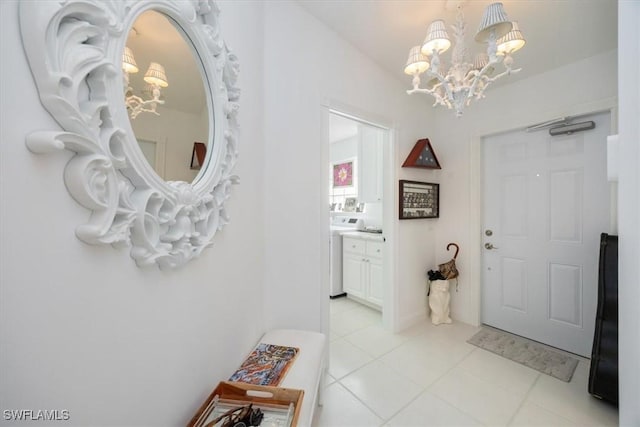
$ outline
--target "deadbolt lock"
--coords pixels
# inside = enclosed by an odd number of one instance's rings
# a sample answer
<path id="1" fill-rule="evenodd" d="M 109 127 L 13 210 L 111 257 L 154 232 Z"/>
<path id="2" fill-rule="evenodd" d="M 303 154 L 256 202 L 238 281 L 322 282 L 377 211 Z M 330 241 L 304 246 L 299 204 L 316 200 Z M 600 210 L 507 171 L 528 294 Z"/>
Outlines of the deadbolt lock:
<path id="1" fill-rule="evenodd" d="M 492 236 L 493 234 L 492 230 L 488 229 L 485 231 L 485 235 L 488 236 Z"/>

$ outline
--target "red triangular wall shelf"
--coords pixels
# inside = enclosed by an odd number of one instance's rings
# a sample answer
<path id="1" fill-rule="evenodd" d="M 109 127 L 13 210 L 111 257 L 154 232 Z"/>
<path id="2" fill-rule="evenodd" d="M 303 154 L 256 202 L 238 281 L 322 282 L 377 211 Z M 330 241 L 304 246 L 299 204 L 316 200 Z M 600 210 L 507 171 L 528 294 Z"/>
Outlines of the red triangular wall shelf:
<path id="1" fill-rule="evenodd" d="M 429 140 L 427 138 L 418 140 L 401 167 L 412 167 L 430 169 L 441 169 L 441 167 Z"/>
<path id="2" fill-rule="evenodd" d="M 206 155 L 206 144 L 199 142 L 194 142 L 191 161 L 190 168 L 195 170 L 199 169 L 203 166 Z"/>

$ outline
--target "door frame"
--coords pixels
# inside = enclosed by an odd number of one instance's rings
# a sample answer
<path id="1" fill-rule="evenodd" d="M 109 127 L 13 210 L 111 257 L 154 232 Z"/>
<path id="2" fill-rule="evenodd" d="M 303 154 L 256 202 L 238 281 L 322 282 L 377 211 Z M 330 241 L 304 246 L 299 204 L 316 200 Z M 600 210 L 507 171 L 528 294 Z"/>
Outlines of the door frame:
<path id="1" fill-rule="evenodd" d="M 397 283 L 397 249 L 396 240 L 398 223 L 394 219 L 396 203 L 396 188 L 394 184 L 397 180 L 396 157 L 396 147 L 397 133 L 393 121 L 333 99 L 326 99 L 321 107 L 323 133 L 322 138 L 323 142 L 321 150 L 322 183 L 329 182 L 329 170 L 326 166 L 329 162 L 329 120 L 330 114 L 335 114 L 385 130 L 387 135 L 383 144 L 383 227 L 385 240 L 385 256 L 383 261 L 384 277 L 384 284 Z M 382 321 L 384 328 L 396 333 L 400 327 L 398 315 L 398 293 L 397 286 L 385 286 L 383 294 Z M 321 192 L 320 211 L 327 227 L 320 231 L 323 237 L 329 233 L 330 214 L 327 208 L 328 188 Z M 323 330 L 328 334 L 329 330 L 329 298 L 323 298 L 322 317 Z M 322 283 L 329 283 L 329 261 L 328 256 L 323 257 Z"/>
<path id="2" fill-rule="evenodd" d="M 515 131 L 528 127 L 535 123 L 542 123 L 562 117 L 570 117 L 609 112 L 611 116 L 611 125 L 610 134 L 617 134 L 617 96 L 585 104 L 576 105 L 566 110 L 558 111 L 550 111 L 530 116 L 508 126 L 503 125 L 498 119 L 495 124 L 484 124 L 484 128 L 476 129 L 470 140 L 470 162 L 469 166 L 470 210 L 469 236 L 470 246 L 469 252 L 470 268 L 470 277 L 476 278 L 476 283 L 472 284 L 470 299 L 471 318 L 474 326 L 480 326 L 482 322 L 482 234 L 483 216 L 482 212 L 484 199 L 483 188 L 484 178 L 482 168 L 483 138 L 501 133 Z M 611 188 L 611 198 L 610 202 L 611 218 L 610 231 L 614 233 L 617 229 L 617 185 L 610 182 Z"/>

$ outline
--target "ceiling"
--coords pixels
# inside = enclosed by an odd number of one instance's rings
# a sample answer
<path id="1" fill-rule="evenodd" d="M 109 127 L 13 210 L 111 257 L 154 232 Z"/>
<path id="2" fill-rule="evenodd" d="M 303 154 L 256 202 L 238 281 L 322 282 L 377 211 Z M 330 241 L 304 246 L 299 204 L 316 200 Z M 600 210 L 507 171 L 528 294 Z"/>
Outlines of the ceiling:
<path id="1" fill-rule="evenodd" d="M 496 82 L 502 84 L 531 76 L 615 48 L 617 44 L 617 0 L 502 0 L 509 18 L 518 21 L 527 42 L 525 47 L 514 54 L 515 67 L 523 67 L 521 72 Z M 410 47 L 422 43 L 429 23 L 435 19 L 444 19 L 448 26 L 455 22 L 457 0 L 296 0 L 302 7 L 410 88 L 411 78 L 402 73 Z M 199 68 L 193 55 L 193 49 L 173 22 L 160 12 L 146 12 L 137 19 L 126 43 L 133 51 L 141 72 L 131 75 L 132 85 L 137 93 L 144 89 L 143 77 L 150 61 L 158 62 L 165 66 L 169 87 L 161 91 L 167 107 L 198 114 L 206 105 L 205 93 Z M 471 55 L 481 51 L 483 47 L 472 41 L 484 9 L 491 2 L 483 0 L 462 0 L 467 28 L 467 44 Z M 450 57 L 450 51 L 444 54 L 445 63 Z"/>
<path id="2" fill-rule="evenodd" d="M 514 54 L 514 68 L 522 67 L 522 71 L 497 82 L 515 81 L 616 48 L 617 44 L 617 0 L 501 0 L 510 20 L 518 21 L 527 43 L 525 47 Z M 436 19 L 445 19 L 450 37 L 454 34 L 448 29 L 455 21 L 457 0 L 297 0 L 302 7 L 398 79 L 402 80 L 410 88 L 412 78 L 402 73 L 411 46 L 422 44 L 429 23 Z M 471 57 L 484 49 L 473 40 L 485 7 L 492 2 L 481 0 L 467 0 L 462 2 L 467 27 L 466 42 Z M 444 54 L 445 63 L 450 60 L 450 50 Z"/>

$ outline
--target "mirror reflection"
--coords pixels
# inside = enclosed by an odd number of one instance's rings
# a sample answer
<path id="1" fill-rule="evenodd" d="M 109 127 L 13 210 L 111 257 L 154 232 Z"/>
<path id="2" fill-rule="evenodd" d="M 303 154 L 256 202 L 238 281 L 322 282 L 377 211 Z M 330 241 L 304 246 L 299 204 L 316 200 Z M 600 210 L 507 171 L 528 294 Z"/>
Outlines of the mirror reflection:
<path id="1" fill-rule="evenodd" d="M 123 54 L 122 65 L 124 79 L 125 101 L 131 125 L 141 150 L 148 162 L 159 176 L 166 181 L 194 181 L 203 166 L 207 150 L 210 114 L 207 107 L 205 88 L 200 66 L 190 43 L 169 17 L 152 9 L 141 14 L 134 23 L 130 31 Z"/>

